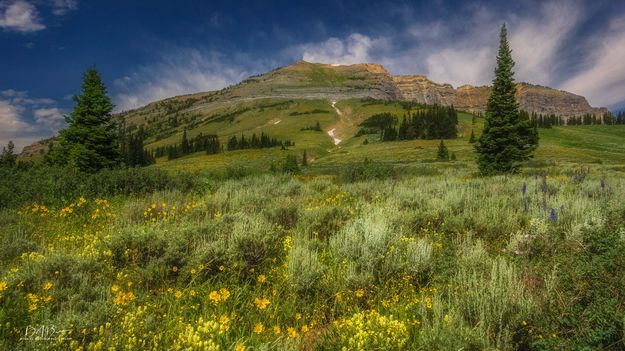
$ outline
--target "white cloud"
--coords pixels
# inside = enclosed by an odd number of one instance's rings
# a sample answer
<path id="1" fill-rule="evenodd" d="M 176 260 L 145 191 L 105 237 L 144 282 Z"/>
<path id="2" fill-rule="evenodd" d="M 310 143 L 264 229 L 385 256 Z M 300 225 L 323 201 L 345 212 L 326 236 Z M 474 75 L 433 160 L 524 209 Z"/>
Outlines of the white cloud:
<path id="1" fill-rule="evenodd" d="M 454 49 L 447 48 L 428 56 L 425 61 L 427 69 L 427 77 L 433 81 L 449 83 L 455 86 L 466 84 L 482 85 L 488 83 L 491 72 L 492 61 L 494 56 L 494 49 L 487 47 L 480 47 L 476 48 Z"/>
<path id="2" fill-rule="evenodd" d="M 65 15 L 69 11 L 77 9 L 78 5 L 78 1 L 76 0 L 53 0 L 52 5 L 53 5 L 53 9 L 52 11 L 54 15 L 59 16 Z"/>
<path id="3" fill-rule="evenodd" d="M 55 104 L 54 100 L 46 98 L 29 98 L 27 92 L 23 91 L 16 91 L 12 89 L 8 89 L 1 92 L 0 93 L 8 99 L 12 104 L 20 106 L 29 106 L 36 107 L 48 105 Z"/>
<path id="4" fill-rule="evenodd" d="M 121 92 L 113 96 L 117 111 L 121 111 L 136 108 L 157 100 L 179 95 L 215 90 L 220 89 L 244 79 L 251 73 L 243 67 L 232 62 L 227 63 L 217 52 L 204 53 L 195 49 L 176 49 L 170 54 L 163 56 L 160 62 L 140 67 L 130 74 L 114 82 L 116 89 Z"/>
<path id="5" fill-rule="evenodd" d="M 387 42 L 385 38 L 374 38 L 358 33 L 353 33 L 344 39 L 334 38 L 330 38 L 325 41 L 318 43 L 310 43 L 302 45 L 298 49 L 302 51 L 302 56 L 303 60 L 311 62 L 335 64 L 350 64 L 371 62 L 373 58 L 369 55 L 371 51 L 379 50 L 387 47 Z"/>
<path id="6" fill-rule="evenodd" d="M 625 61 L 622 59 L 625 58 L 625 16 L 619 18 L 615 18 L 611 23 L 610 30 L 599 39 L 595 39 L 595 43 L 591 44 L 588 49 L 592 53 L 588 57 L 585 65 L 579 73 L 562 84 L 563 88 L 572 92 L 586 96 L 593 104 L 612 107 L 621 104 L 625 101 Z"/>
<path id="7" fill-rule="evenodd" d="M 33 110 L 33 114 L 37 123 L 41 126 L 45 126 L 52 131 L 56 131 L 62 128 L 66 124 L 64 116 L 67 112 L 57 107 L 52 107 L 50 108 L 45 108 L 37 109 Z"/>
<path id="8" fill-rule="evenodd" d="M 29 98 L 27 92 L 9 89 L 0 92 L 0 96 L 4 96 L 0 101 L 0 146 L 7 144 L 9 140 L 13 140 L 18 151 L 23 147 L 43 138 L 49 137 L 53 135 L 61 128 L 65 125 L 64 116 L 65 111 L 55 106 L 56 102 L 54 100 L 42 98 Z"/>
<path id="9" fill-rule="evenodd" d="M 522 18 L 517 23 L 513 23 L 510 33 L 510 42 L 514 57 L 517 63 L 516 70 L 516 76 L 518 81 L 530 81 L 537 84 L 548 85 L 553 83 L 554 79 L 553 75 L 558 61 L 558 55 L 564 42 L 571 33 L 580 22 L 582 10 L 577 2 L 552 1 L 543 4 L 540 15 Z"/>
<path id="10" fill-rule="evenodd" d="M 21 114 L 24 110 L 22 107 L 11 104 L 10 101 L 0 100 L 0 130 L 3 134 L 14 133 L 25 129 L 29 129 L 28 124 L 22 121 Z"/>
<path id="11" fill-rule="evenodd" d="M 20 0 L 10 3 L 9 6 L 0 4 L 0 28 L 26 33 L 27 32 L 35 32 L 47 28 L 40 21 L 37 10 L 33 5 L 25 1 Z"/>

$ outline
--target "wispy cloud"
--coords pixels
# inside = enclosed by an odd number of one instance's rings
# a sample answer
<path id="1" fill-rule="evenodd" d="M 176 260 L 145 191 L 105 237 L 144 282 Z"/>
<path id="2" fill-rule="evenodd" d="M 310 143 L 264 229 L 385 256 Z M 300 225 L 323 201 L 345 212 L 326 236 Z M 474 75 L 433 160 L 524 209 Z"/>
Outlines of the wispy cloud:
<path id="1" fill-rule="evenodd" d="M 24 33 L 40 31 L 47 27 L 41 23 L 37 9 L 29 2 L 19 0 L 7 4 L 6 2 L 0 3 L 0 28 L 7 30 L 15 31 Z"/>
<path id="2" fill-rule="evenodd" d="M 625 16 L 615 18 L 610 22 L 609 29 L 600 39 L 587 44 L 587 50 L 591 52 L 580 72 L 576 75 L 562 84 L 564 89 L 586 96 L 593 102 L 602 106 L 625 108 L 625 62 L 622 58 L 625 58 Z"/>
<path id="3" fill-rule="evenodd" d="M 52 0 L 52 7 L 53 5 L 52 13 L 57 16 L 61 16 L 64 15 L 70 11 L 75 10 L 78 8 L 78 0 Z"/>
<path id="4" fill-rule="evenodd" d="M 311 62 L 335 64 L 350 64 L 371 62 L 372 59 L 370 53 L 387 48 L 388 44 L 386 38 L 374 38 L 358 33 L 354 33 L 343 39 L 334 37 L 318 43 L 310 43 L 299 46 L 298 50 L 302 50 L 302 59 Z"/>
<path id="5" fill-rule="evenodd" d="M 54 135 L 57 131 L 65 125 L 64 115 L 68 112 L 58 107 L 57 108 L 55 100 L 44 98 L 30 98 L 26 92 L 9 89 L 0 92 L 0 145 L 6 145 L 9 140 L 13 140 L 16 145 L 17 151 L 37 140 Z"/>
<path id="6" fill-rule="evenodd" d="M 234 63 L 231 57 L 229 61 L 217 52 L 203 52 L 197 49 L 177 48 L 163 55 L 158 62 L 136 68 L 128 75 L 114 81 L 114 88 L 119 92 L 113 96 L 117 111 L 121 111 L 136 108 L 157 100 L 179 95 L 220 89 L 237 82 L 249 76 L 250 72 L 245 66 Z"/>

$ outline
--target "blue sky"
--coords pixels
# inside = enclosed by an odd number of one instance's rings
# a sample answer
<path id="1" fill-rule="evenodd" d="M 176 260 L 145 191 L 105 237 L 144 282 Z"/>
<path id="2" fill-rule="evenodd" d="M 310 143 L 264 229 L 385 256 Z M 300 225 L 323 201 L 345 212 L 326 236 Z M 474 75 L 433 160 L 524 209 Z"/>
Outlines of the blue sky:
<path id="1" fill-rule="evenodd" d="M 564 89 L 587 97 L 592 105 L 616 110 L 625 107 L 625 1 L 586 0 L 515 1 L 513 6 L 509 1 L 340 1 L 198 1 L 0 0 L 0 145 L 13 138 L 19 148 L 35 140 L 53 135 L 64 123 L 62 116 L 72 109 L 71 95 L 79 92 L 81 74 L 94 63 L 102 75 L 118 111 L 138 107 L 152 101 L 175 95 L 222 88 L 246 77 L 300 60 L 345 64 L 367 62 L 382 63 L 392 74 L 423 74 L 438 82 L 447 82 L 457 86 L 464 84 L 481 85 L 491 82 L 499 27 L 504 21 L 508 24 L 518 80 Z"/>

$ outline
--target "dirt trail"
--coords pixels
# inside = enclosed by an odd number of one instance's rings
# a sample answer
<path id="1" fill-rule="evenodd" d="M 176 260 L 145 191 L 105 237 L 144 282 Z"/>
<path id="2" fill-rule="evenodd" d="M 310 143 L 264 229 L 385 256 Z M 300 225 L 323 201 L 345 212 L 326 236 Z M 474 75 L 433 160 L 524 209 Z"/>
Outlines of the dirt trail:
<path id="1" fill-rule="evenodd" d="M 332 139 L 335 145 L 337 145 L 337 146 L 341 143 L 342 139 L 338 138 L 336 134 L 336 127 L 333 127 L 333 128 L 327 131 L 327 133 Z M 335 110 L 340 119 L 339 124 L 341 124 L 343 115 L 342 111 L 337 107 L 336 106 L 336 101 L 331 101 L 331 105 Z"/>

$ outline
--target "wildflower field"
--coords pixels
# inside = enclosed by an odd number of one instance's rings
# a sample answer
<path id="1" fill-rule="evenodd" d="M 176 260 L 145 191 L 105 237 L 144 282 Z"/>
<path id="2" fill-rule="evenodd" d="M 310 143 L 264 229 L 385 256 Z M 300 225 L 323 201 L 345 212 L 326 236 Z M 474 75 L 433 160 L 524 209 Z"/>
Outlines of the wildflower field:
<path id="1" fill-rule="evenodd" d="M 0 349 L 5 350 L 592 350 L 619 350 L 625 348 L 625 178 L 621 169 L 597 166 L 587 170 L 575 167 L 544 175 L 528 171 L 516 176 L 480 178 L 466 170 L 447 169 L 440 175 L 409 175 L 349 181 L 330 176 L 253 175 L 236 179 L 212 179 L 191 191 L 172 188 L 141 195 L 119 195 L 102 198 L 72 195 L 53 203 L 37 202 L 0 211 L 2 234 L 0 252 Z"/>

